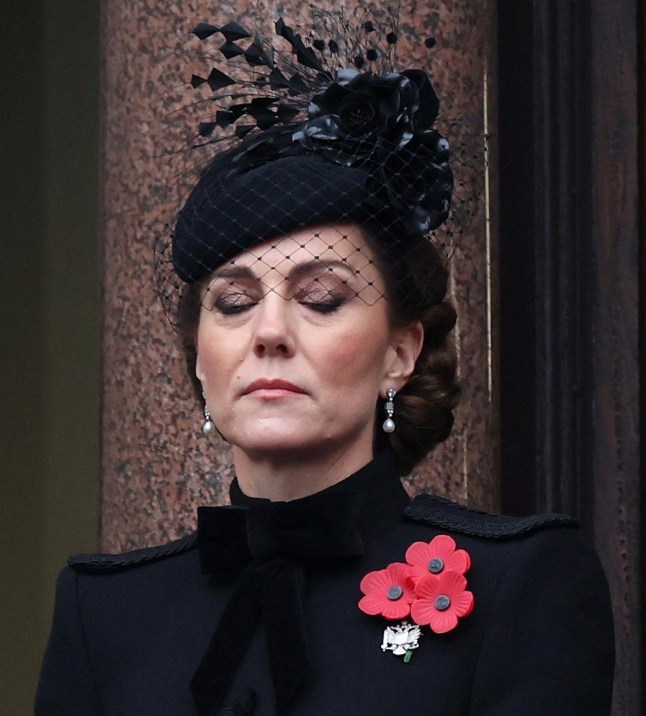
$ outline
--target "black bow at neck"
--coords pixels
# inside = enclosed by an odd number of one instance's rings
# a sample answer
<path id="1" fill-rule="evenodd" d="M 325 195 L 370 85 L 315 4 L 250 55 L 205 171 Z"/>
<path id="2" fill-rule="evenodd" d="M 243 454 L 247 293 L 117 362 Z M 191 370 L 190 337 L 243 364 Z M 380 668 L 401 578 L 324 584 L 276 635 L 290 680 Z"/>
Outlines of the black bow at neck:
<path id="1" fill-rule="evenodd" d="M 285 714 L 307 680 L 310 670 L 306 629 L 302 605 L 306 565 L 318 562 L 347 561 L 360 558 L 373 534 L 399 519 L 403 508 L 409 500 L 395 472 L 391 454 L 383 453 L 349 478 L 317 494 L 289 502 L 273 502 L 243 495 L 235 479 L 230 489 L 232 505 L 225 507 L 198 507 L 198 547 L 203 571 L 222 581 L 237 579 L 234 589 L 191 685 L 200 716 L 217 714 L 248 648 L 257 623 L 261 619 L 266 632 L 278 714 Z"/>

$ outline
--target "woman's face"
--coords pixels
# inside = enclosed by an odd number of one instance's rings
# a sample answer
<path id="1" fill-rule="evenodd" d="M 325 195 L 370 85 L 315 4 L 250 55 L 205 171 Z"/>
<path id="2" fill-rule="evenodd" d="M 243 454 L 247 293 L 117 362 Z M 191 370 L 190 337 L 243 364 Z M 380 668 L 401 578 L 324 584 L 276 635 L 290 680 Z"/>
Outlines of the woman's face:
<path id="1" fill-rule="evenodd" d="M 412 371 L 421 345 L 421 326 L 395 329 L 390 325 L 383 281 L 360 230 L 351 224 L 305 230 L 262 244 L 238 256 L 212 274 L 203 301 L 197 337 L 198 358 L 195 372 L 202 383 L 214 422 L 234 448 L 262 460 L 287 451 L 299 460 L 304 454 L 318 460 L 326 455 L 350 455 L 361 465 L 371 459 L 377 396 L 390 388 L 400 389 Z"/>

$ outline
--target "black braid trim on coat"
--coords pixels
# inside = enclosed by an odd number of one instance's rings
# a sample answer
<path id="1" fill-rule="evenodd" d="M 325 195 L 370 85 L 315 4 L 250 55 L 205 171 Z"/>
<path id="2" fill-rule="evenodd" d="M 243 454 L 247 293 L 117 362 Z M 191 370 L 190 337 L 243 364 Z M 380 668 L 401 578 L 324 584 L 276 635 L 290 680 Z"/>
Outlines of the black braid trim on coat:
<path id="1" fill-rule="evenodd" d="M 578 522 L 568 515 L 557 513 L 547 513 L 536 515 L 518 517 L 489 513 L 460 505 L 444 498 L 427 495 L 420 495 L 414 499 L 411 505 L 404 508 L 404 515 L 411 520 L 428 524 L 445 530 L 478 537 L 501 540 L 522 536 L 549 527 L 578 527 Z"/>
<path id="2" fill-rule="evenodd" d="M 89 573 L 108 573 L 120 571 L 125 569 L 160 560 L 186 552 L 196 547 L 198 534 L 194 533 L 185 537 L 173 541 L 163 545 L 139 549 L 119 554 L 106 554 L 74 555 L 67 560 L 68 565 L 78 571 Z"/>

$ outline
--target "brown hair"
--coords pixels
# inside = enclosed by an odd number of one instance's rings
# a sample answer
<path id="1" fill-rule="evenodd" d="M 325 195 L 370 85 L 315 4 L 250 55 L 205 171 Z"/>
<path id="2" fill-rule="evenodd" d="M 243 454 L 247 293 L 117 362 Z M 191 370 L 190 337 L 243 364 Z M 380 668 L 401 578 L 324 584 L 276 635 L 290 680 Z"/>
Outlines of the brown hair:
<path id="1" fill-rule="evenodd" d="M 384 277 L 391 321 L 395 325 L 404 325 L 420 320 L 424 329 L 424 342 L 412 375 L 395 399 L 396 431 L 387 435 L 379 428 L 384 416 L 381 399 L 377 419 L 376 441 L 379 446 L 389 442 L 395 453 L 398 471 L 402 475 L 407 474 L 440 442 L 447 438 L 453 425 L 453 410 L 460 398 L 460 390 L 456 382 L 457 357 L 451 336 L 456 320 L 455 309 L 445 299 L 448 282 L 448 273 L 444 258 L 428 240 L 417 237 L 399 237 L 394 240 L 377 227 L 364 224 L 364 235 L 375 256 L 375 262 Z M 189 373 L 199 397 L 202 388 L 195 376 L 196 340 L 204 281 L 185 286 L 180 301 L 177 325 Z"/>
<path id="2" fill-rule="evenodd" d="M 459 400 L 461 392 L 456 382 L 457 358 L 451 334 L 456 322 L 456 311 L 446 299 L 448 280 L 446 260 L 432 243 L 424 238 L 405 236 L 395 240 L 374 227 L 367 226 L 366 238 L 374 253 L 385 282 L 391 321 L 396 325 L 405 325 L 419 320 L 424 328 L 424 341 L 413 372 L 408 382 L 398 393 L 395 399 L 396 431 L 387 435 L 380 429 L 383 411 L 377 412 L 377 442 L 383 444 L 387 439 L 395 453 L 398 470 L 401 475 L 407 474 L 439 443 L 448 437 L 453 425 L 453 411 Z"/>

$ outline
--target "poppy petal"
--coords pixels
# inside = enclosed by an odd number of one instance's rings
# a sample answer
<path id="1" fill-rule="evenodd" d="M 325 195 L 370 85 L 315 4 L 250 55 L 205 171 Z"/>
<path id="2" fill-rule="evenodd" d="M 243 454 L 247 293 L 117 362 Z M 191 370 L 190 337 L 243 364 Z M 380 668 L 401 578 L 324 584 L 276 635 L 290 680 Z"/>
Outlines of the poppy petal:
<path id="1" fill-rule="evenodd" d="M 456 594 L 459 592 L 464 590 L 467 584 L 466 579 L 462 574 L 450 571 L 446 571 L 439 575 L 438 575 L 441 585 L 441 589 L 451 594 Z"/>
<path id="2" fill-rule="evenodd" d="M 445 569 L 448 570 L 458 572 L 463 574 L 469 570 L 470 566 L 470 559 L 468 553 L 463 550 L 457 550 L 447 557 L 445 561 Z"/>
<path id="3" fill-rule="evenodd" d="M 458 617 L 464 617 L 472 612 L 475 601 L 472 592 L 468 591 L 464 591 L 452 597 L 452 606 L 455 612 Z"/>
<path id="4" fill-rule="evenodd" d="M 418 581 L 415 587 L 415 594 L 420 599 L 427 599 L 434 600 L 436 596 L 438 596 L 441 590 L 440 576 L 428 573 Z"/>
<path id="5" fill-rule="evenodd" d="M 396 562 L 390 564 L 385 570 L 389 576 L 395 581 L 402 582 L 406 580 L 409 576 L 410 569 L 408 565 L 404 563 Z"/>
<path id="6" fill-rule="evenodd" d="M 387 589 L 388 584 L 390 580 L 385 570 L 380 570 L 378 571 L 374 571 L 367 574 L 362 578 L 360 585 L 361 591 L 365 594 L 375 591 L 379 591 Z"/>
<path id="7" fill-rule="evenodd" d="M 434 537 L 429 544 L 429 551 L 432 552 L 431 558 L 436 557 L 442 559 L 443 563 L 447 561 L 456 549 L 456 543 L 449 535 L 439 535 Z"/>
<path id="8" fill-rule="evenodd" d="M 435 611 L 432 619 L 429 625 L 432 631 L 439 634 L 448 632 L 455 628 L 458 623 L 458 619 L 453 610 L 449 609 L 445 611 Z"/>
<path id="9" fill-rule="evenodd" d="M 433 600 L 427 599 L 419 599 L 411 604 L 411 616 L 414 622 L 421 626 L 422 625 L 430 625 L 436 611 Z"/>
<path id="10" fill-rule="evenodd" d="M 408 564 L 416 566 L 424 566 L 425 568 L 429 559 L 428 552 L 429 544 L 422 542 L 415 542 L 407 549 L 405 557 Z"/>
<path id="11" fill-rule="evenodd" d="M 358 604 L 359 608 L 366 614 L 373 615 L 381 614 L 385 601 L 376 594 L 368 594 L 361 599 Z"/>
<path id="12" fill-rule="evenodd" d="M 382 614 L 386 619 L 393 620 L 400 620 L 409 616 L 410 612 L 410 604 L 401 598 L 395 601 L 389 601 L 384 607 Z"/>

